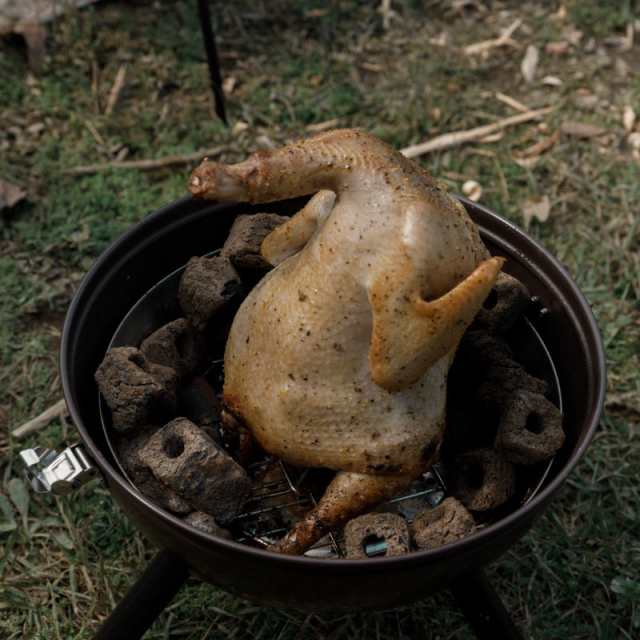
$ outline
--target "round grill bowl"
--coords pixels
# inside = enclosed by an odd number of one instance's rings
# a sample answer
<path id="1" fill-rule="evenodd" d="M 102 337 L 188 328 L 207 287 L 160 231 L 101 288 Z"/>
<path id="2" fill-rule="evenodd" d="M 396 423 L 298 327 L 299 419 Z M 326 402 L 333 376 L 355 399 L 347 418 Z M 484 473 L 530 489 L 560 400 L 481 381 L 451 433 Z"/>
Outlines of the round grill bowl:
<path id="1" fill-rule="evenodd" d="M 251 212 L 251 205 L 213 204 L 185 197 L 154 213 L 122 235 L 102 255 L 84 279 L 71 304 L 63 330 L 60 365 L 63 388 L 70 413 L 89 455 L 94 459 L 118 505 L 152 542 L 182 558 L 196 575 L 238 595 L 266 604 L 312 610 L 344 608 L 383 608 L 411 602 L 448 585 L 460 575 L 494 561 L 522 536 L 546 507 L 587 448 L 597 426 L 604 399 L 605 367 L 601 337 L 587 302 L 559 262 L 523 232 L 484 207 L 462 199 L 491 252 L 508 258 L 506 270 L 523 281 L 548 310 L 544 315 L 530 318 L 550 353 L 559 378 L 564 411 L 565 445 L 555 458 L 545 483 L 535 497 L 512 513 L 470 537 L 433 551 L 421 551 L 398 557 L 361 560 L 332 560 L 284 556 L 213 537 L 190 527 L 137 492 L 121 474 L 105 440 L 99 413 L 94 373 L 103 358 L 114 332 L 131 307 L 158 281 L 187 262 L 191 256 L 205 254 L 222 245 L 236 214 Z M 253 207 L 253 211 L 297 212 L 305 201 L 297 200 Z"/>

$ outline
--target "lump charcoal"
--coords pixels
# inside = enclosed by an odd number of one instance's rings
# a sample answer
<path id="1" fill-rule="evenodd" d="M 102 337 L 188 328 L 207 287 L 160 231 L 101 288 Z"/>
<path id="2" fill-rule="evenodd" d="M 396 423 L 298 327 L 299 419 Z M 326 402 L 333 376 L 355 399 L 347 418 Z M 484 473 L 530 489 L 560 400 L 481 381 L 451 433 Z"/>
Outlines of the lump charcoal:
<path id="1" fill-rule="evenodd" d="M 513 496 L 515 489 L 515 477 L 513 465 L 507 461 L 498 453 L 489 449 L 481 449 L 462 454 L 456 459 L 455 470 L 455 478 L 456 488 L 455 495 L 469 511 L 483 511 L 499 507 Z"/>
<path id="2" fill-rule="evenodd" d="M 195 508 L 211 515 L 222 525 L 229 523 L 238 513 L 251 492 L 251 482 L 244 470 L 236 462 L 196 425 L 184 418 L 177 418 L 155 433 L 141 451 L 141 459 L 150 467 L 156 478 L 168 485 Z"/>
<path id="3" fill-rule="evenodd" d="M 146 338 L 142 343 L 140 349 L 147 359 L 155 363 L 174 369 L 179 379 L 185 378 L 193 373 L 203 361 L 204 349 L 204 342 L 201 336 L 187 319 L 181 318 L 166 324 Z"/>
<path id="4" fill-rule="evenodd" d="M 228 257 L 236 269 L 241 272 L 257 272 L 261 274 L 265 273 L 273 267 L 261 256 L 261 245 L 265 237 L 277 227 L 290 219 L 273 213 L 258 213 L 250 215 L 239 215 L 235 220 L 222 250 L 222 255 Z"/>
<path id="5" fill-rule="evenodd" d="M 471 330 L 464 335 L 456 356 L 456 366 L 468 370 L 470 377 L 479 378 L 485 381 L 507 385 L 511 389 L 517 389 L 523 385 L 533 391 L 542 393 L 546 392 L 546 382 L 528 374 L 520 363 L 516 360 L 512 350 L 506 342 L 498 336 L 494 336 L 482 330 Z"/>
<path id="6" fill-rule="evenodd" d="M 474 320 L 474 325 L 486 329 L 492 333 L 503 333 L 509 330 L 521 316 L 530 302 L 530 295 L 528 289 L 522 282 L 506 273 L 501 272 L 498 276 L 494 286 Z"/>
<path id="7" fill-rule="evenodd" d="M 515 392 L 522 390 L 543 394 L 547 392 L 548 386 L 546 382 L 527 373 L 520 363 L 516 361 L 512 351 L 505 341 L 482 331 L 471 331 L 465 336 L 462 346 L 462 357 L 466 359 L 470 370 L 468 376 L 483 381 L 477 388 L 474 403 L 482 409 L 497 413 L 501 412 Z"/>
<path id="8" fill-rule="evenodd" d="M 515 464 L 533 464 L 549 459 L 558 451 L 564 442 L 565 437 L 562 427 L 562 415 L 557 407 L 541 395 L 524 391 L 518 391 L 503 410 L 495 444 L 496 448 L 500 450 L 505 458 Z"/>
<path id="9" fill-rule="evenodd" d="M 113 426 L 117 431 L 124 432 L 132 429 L 140 425 L 157 423 L 175 415 L 176 401 L 176 375 L 174 370 L 151 362 L 135 347 L 118 347 L 109 350 L 96 372 L 95 376 L 99 389 L 112 413 Z"/>
<path id="10" fill-rule="evenodd" d="M 434 509 L 425 509 L 416 515 L 411 525 L 411 531 L 414 543 L 419 549 L 434 549 L 469 535 L 473 531 L 475 524 L 474 519 L 461 502 L 450 496 Z"/>
<path id="11" fill-rule="evenodd" d="M 409 533 L 407 523 L 401 516 L 390 513 L 371 513 L 353 519 L 347 523 L 344 529 L 346 553 L 347 558 L 369 558 L 365 552 L 365 547 L 370 544 L 383 541 L 386 545 L 386 551 L 383 555 L 387 557 L 405 554 L 409 551 Z"/>
<path id="12" fill-rule="evenodd" d="M 132 438 L 127 436 L 121 437 L 117 445 L 117 451 L 120 463 L 135 486 L 140 492 L 162 508 L 179 515 L 188 513 L 192 510 L 191 506 L 169 487 L 157 480 L 149 468 L 140 458 L 140 449 L 147 443 L 156 427 L 151 427 L 144 430 Z"/>
<path id="13" fill-rule="evenodd" d="M 242 291 L 242 286 L 237 272 L 227 257 L 218 255 L 210 257 L 194 257 L 190 259 L 180 280 L 178 297 L 181 308 L 196 329 L 201 332 L 206 329 L 211 319 L 225 309 L 234 301 L 239 298 Z"/>
<path id="14" fill-rule="evenodd" d="M 178 389 L 178 410 L 180 414 L 198 426 L 218 444 L 222 444 L 222 439 L 220 431 L 220 424 L 221 402 L 214 389 L 204 377 L 195 377 L 187 383 Z"/>
<path id="15" fill-rule="evenodd" d="M 225 529 L 219 526 L 211 515 L 200 511 L 189 513 L 189 515 L 183 520 L 195 528 L 212 535 L 226 539 L 231 539 L 231 534 Z"/>

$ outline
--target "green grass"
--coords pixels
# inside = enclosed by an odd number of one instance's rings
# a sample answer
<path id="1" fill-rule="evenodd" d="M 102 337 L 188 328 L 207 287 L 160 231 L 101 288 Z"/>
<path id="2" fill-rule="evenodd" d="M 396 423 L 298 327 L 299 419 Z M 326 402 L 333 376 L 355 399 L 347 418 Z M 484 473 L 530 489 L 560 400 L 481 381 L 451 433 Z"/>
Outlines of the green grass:
<path id="1" fill-rule="evenodd" d="M 12 441 L 7 432 L 61 397 L 56 358 L 63 315 L 80 278 L 108 243 L 148 212 L 184 194 L 189 166 L 149 172 L 119 169 L 76 178 L 64 172 L 73 166 L 111 160 L 126 147 L 129 159 L 158 157 L 221 145 L 225 161 L 241 160 L 265 135 L 276 144 L 304 134 L 307 125 L 337 118 L 340 126 L 361 126 L 400 147 L 446 132 L 472 127 L 514 113 L 493 96 L 504 92 L 530 106 L 555 105 L 542 132 L 534 122 L 507 130 L 500 141 L 454 148 L 419 160 L 458 193 L 467 178 L 483 186 L 482 202 L 521 225 L 523 201 L 546 194 L 553 206 L 547 223 L 534 223 L 528 231 L 567 265 L 591 303 L 603 333 L 609 370 L 608 409 L 594 442 L 556 500 L 534 529 L 488 572 L 524 632 L 532 638 L 635 638 L 640 634 L 639 523 L 640 311 L 640 165 L 626 145 L 621 116 L 624 105 L 638 105 L 638 75 L 623 77 L 611 66 L 602 66 L 596 51 L 606 38 L 619 35 L 636 14 L 634 3 L 568 2 L 565 22 L 551 19 L 557 3 L 502 3 L 511 14 L 455 12 L 448 1 L 391 3 L 399 16 L 386 33 L 371 3 L 342 0 L 331 3 L 325 15 L 309 17 L 323 3 L 241 2 L 219 6 L 215 18 L 224 74 L 238 81 L 227 101 L 232 130 L 226 130 L 213 114 L 194 4 L 185 0 L 172 3 L 107 3 L 69 13 L 51 25 L 45 71 L 37 78 L 29 74 L 22 51 L 10 40 L 0 47 L 0 176 L 25 186 L 29 200 L 0 217 L 0 638 L 87 639 L 155 553 L 96 481 L 63 500 L 24 494 L 16 453 L 26 445 L 56 446 L 75 440 L 73 425 L 58 421 L 24 443 Z M 421 627 L 433 638 L 472 637 L 448 593 L 393 612 L 311 615 L 256 606 L 193 580 L 162 615 L 146 638 L 412 638 Z M 564 81 L 559 88 L 524 84 L 519 69 L 525 46 L 559 40 L 568 23 L 585 32 L 581 44 L 559 59 L 542 53 L 537 78 L 554 74 Z M 566 119 L 607 127 L 605 141 L 564 137 L 532 167 L 524 168 L 514 161 L 516 153 L 550 134 Z M 486 59 L 464 57 L 459 48 L 494 36 L 518 16 L 528 28 L 515 33 L 519 48 L 493 50 Z M 126 85 L 111 116 L 104 114 L 108 95 L 119 67 L 127 64 Z M 612 66 L 618 57 L 637 72 L 638 44 L 630 52 L 608 47 Z M 589 88 L 599 97 L 592 109 L 580 108 L 575 99 L 580 88 Z M 445 30 L 451 44 L 443 48 L 430 42 Z M 595 51 L 580 48 L 591 36 L 596 39 Z M 233 130 L 240 120 L 249 126 Z"/>

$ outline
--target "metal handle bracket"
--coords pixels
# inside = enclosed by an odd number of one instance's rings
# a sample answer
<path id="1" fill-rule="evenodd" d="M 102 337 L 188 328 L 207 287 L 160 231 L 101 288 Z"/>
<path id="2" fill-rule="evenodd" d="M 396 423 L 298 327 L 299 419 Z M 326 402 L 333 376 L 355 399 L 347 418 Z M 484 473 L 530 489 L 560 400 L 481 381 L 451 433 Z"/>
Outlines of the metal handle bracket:
<path id="1" fill-rule="evenodd" d="M 25 475 L 33 490 L 39 493 L 52 493 L 58 495 L 66 495 L 97 475 L 97 469 L 88 458 L 81 444 L 76 444 L 66 448 L 60 453 L 54 450 L 38 447 L 21 451 L 20 457 L 25 467 Z"/>

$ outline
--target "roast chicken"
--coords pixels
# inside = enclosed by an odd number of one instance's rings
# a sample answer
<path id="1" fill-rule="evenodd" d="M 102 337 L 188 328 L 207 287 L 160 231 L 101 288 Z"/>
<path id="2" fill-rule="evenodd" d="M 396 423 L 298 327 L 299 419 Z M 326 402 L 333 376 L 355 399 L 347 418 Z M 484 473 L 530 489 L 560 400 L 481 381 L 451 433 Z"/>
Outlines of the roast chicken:
<path id="1" fill-rule="evenodd" d="M 460 338 L 490 292 L 504 259 L 490 256 L 466 210 L 423 169 L 374 136 L 358 130 L 335 130 L 267 152 L 259 151 L 240 164 L 226 165 L 205 160 L 193 173 L 188 184 L 194 197 L 262 203 L 312 194 L 305 207 L 266 237 L 261 248 L 262 256 L 275 266 L 248 295 L 235 316 L 226 345 L 224 399 L 230 410 L 243 420 L 264 450 L 297 467 L 326 467 L 337 472 L 318 504 L 275 546 L 279 552 L 301 554 L 329 531 L 403 490 L 436 460 L 444 430 L 447 374 Z"/>

